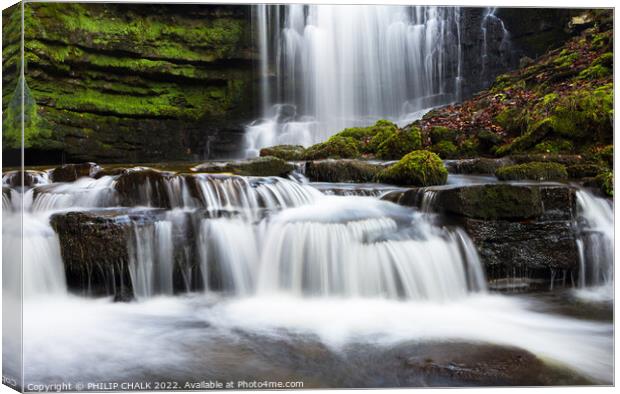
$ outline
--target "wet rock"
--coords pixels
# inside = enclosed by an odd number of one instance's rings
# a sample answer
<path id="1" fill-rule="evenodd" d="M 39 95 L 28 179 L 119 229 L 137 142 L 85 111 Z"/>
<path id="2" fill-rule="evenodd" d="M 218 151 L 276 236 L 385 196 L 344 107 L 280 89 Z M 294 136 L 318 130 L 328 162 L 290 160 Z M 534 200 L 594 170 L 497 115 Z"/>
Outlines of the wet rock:
<path id="1" fill-rule="evenodd" d="M 559 154 L 550 153 L 550 154 L 542 154 L 516 154 L 509 157 L 515 164 L 521 164 L 535 162 L 552 162 L 567 165 L 572 165 L 579 164 L 583 161 L 583 157 L 581 155 Z"/>
<path id="2" fill-rule="evenodd" d="M 606 170 L 603 167 L 595 164 L 577 164 L 575 165 L 571 165 L 566 168 L 569 178 L 574 179 L 579 179 L 591 177 L 595 177 Z"/>
<path id="3" fill-rule="evenodd" d="M 121 206 L 146 206 L 166 208 L 171 208 L 171 204 L 166 183 L 173 175 L 173 173 L 163 172 L 148 168 L 135 168 L 124 171 L 117 179 L 114 187 L 118 194 Z"/>
<path id="4" fill-rule="evenodd" d="M 341 159 L 339 160 L 331 160 L 311 161 L 306 163 L 305 174 L 311 181 L 318 182 L 357 182 L 362 183 L 367 182 L 371 182 L 375 179 L 378 172 L 382 170 L 384 166 L 380 164 L 375 164 L 360 160 L 353 160 Z"/>
<path id="5" fill-rule="evenodd" d="M 25 170 L 23 171 L 18 170 L 14 171 L 10 171 L 3 173 L 2 181 L 4 185 L 14 188 L 22 186 L 22 177 L 23 179 L 23 186 L 28 188 L 47 183 L 47 174 L 42 171 Z"/>
<path id="6" fill-rule="evenodd" d="M 302 160 L 305 150 L 304 146 L 298 145 L 278 145 L 270 147 L 264 148 L 260 150 L 260 157 L 270 156 L 279 158 L 283 160 L 290 161 L 295 161 Z"/>
<path id="7" fill-rule="evenodd" d="M 579 259 L 573 223 L 568 220 L 519 222 L 503 220 L 488 221 L 476 219 L 466 219 L 464 223 L 467 232 L 475 243 L 489 278 L 522 277 L 534 277 L 551 278 L 554 274 L 553 270 L 559 271 L 563 270 L 568 272 L 577 270 Z"/>
<path id="8" fill-rule="evenodd" d="M 251 176 L 278 176 L 282 177 L 286 176 L 294 170 L 295 166 L 279 158 L 271 156 L 266 156 L 258 158 L 226 162 L 209 162 L 201 164 L 192 169 L 199 172 L 222 173 L 231 173 L 236 175 Z"/>
<path id="9" fill-rule="evenodd" d="M 437 191 L 435 206 L 439 209 L 454 214 L 470 218 L 483 219 L 526 219 L 540 216 L 543 211 L 541 203 L 541 195 L 539 187 L 534 186 L 499 184 L 475 185 L 451 188 Z"/>
<path id="10" fill-rule="evenodd" d="M 530 162 L 532 163 L 527 163 L 508 166 L 498 168 L 495 173 L 496 177 L 501 180 L 534 180 L 538 181 L 561 180 L 568 178 L 566 167 L 562 164 L 551 162 Z"/>
<path id="11" fill-rule="evenodd" d="M 75 164 L 68 164 L 55 168 L 51 173 L 51 178 L 53 182 L 72 182 L 79 178 L 84 177 L 91 177 L 97 173 L 100 169 L 98 165 L 91 162 Z"/>
<path id="12" fill-rule="evenodd" d="M 454 160 L 449 160 L 445 162 L 446 167 L 449 173 L 458 174 L 488 174 L 490 175 L 495 174 L 496 170 L 504 166 L 510 165 L 515 163 L 509 158 L 501 158 L 497 159 L 487 158 L 476 158 L 472 159 Z"/>
<path id="13" fill-rule="evenodd" d="M 128 245 L 133 222 L 147 223 L 155 221 L 158 212 L 152 211 L 97 210 L 88 212 L 70 212 L 55 214 L 49 219 L 52 227 L 58 235 L 69 289 L 76 292 L 97 296 L 104 295 L 114 295 L 124 299 L 131 293 L 131 281 L 128 269 Z"/>

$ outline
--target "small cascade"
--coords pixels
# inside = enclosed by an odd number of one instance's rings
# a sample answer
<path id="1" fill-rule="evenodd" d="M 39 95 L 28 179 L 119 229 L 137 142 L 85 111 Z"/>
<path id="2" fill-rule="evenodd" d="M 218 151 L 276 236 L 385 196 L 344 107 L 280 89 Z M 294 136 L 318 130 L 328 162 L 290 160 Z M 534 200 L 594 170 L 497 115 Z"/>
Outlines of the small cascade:
<path id="1" fill-rule="evenodd" d="M 142 226 L 133 224 L 134 236 L 130 239 L 129 248 L 129 271 L 135 296 L 139 299 L 145 299 L 157 295 L 173 295 L 173 281 L 174 261 L 172 231 L 172 224 L 168 221 L 159 221 L 151 225 Z"/>
<path id="2" fill-rule="evenodd" d="M 252 224 L 240 219 L 220 219 L 210 220 L 201 221 L 198 240 L 198 249 L 203 282 L 207 290 L 219 290 L 229 293 L 240 295 L 248 295 L 254 289 L 254 278 L 253 267 L 259 259 L 257 238 Z"/>
<path id="3" fill-rule="evenodd" d="M 584 288 L 590 286 L 608 286 L 612 291 L 613 277 L 614 243 L 613 209 L 610 203 L 605 199 L 596 197 L 583 189 L 576 192 L 579 217 L 577 225 L 579 229 L 578 249 L 580 253 L 580 264 L 579 287 Z"/>
<path id="4" fill-rule="evenodd" d="M 115 177 L 109 176 L 105 176 L 98 179 L 94 179 L 86 177 L 80 178 L 73 182 L 69 183 L 53 183 L 48 185 L 37 187 L 26 192 L 26 195 L 32 193 L 32 203 L 29 209 L 35 212 L 43 212 L 71 208 L 81 208 L 104 207 L 117 206 L 118 204 L 116 193 L 113 187 Z"/>
<path id="5" fill-rule="evenodd" d="M 288 210 L 273 218 L 265 234 L 258 281 L 258 294 L 266 294 L 283 292 L 299 296 L 322 296 L 369 297 L 442 301 L 462 297 L 472 291 L 485 290 L 484 275 L 474 247 L 463 232 L 454 233 L 434 227 L 421 216 L 413 216 L 390 204 L 369 198 L 357 197 L 325 197 L 320 204 Z"/>

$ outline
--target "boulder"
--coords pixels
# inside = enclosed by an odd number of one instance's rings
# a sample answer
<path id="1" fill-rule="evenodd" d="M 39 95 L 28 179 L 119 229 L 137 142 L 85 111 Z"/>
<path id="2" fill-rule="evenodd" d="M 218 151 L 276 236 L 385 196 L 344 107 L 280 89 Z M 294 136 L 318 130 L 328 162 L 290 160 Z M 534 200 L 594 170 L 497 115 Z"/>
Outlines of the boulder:
<path id="1" fill-rule="evenodd" d="M 441 185 L 446 183 L 448 173 L 441 159 L 434 153 L 422 150 L 411 152 L 394 164 L 383 170 L 377 175 L 377 179 L 381 182 L 399 185 L 422 186 Z"/>
<path id="2" fill-rule="evenodd" d="M 54 182 L 72 182 L 82 177 L 91 177 L 95 175 L 100 169 L 98 165 L 94 163 L 90 162 L 74 164 L 67 164 L 56 168 L 51 171 L 51 180 Z"/>
<path id="3" fill-rule="evenodd" d="M 496 170 L 495 174 L 498 179 L 507 181 L 510 180 L 534 180 L 538 181 L 563 180 L 568 178 L 566 167 L 562 164 L 551 162 L 530 162 L 532 163 L 527 163 L 501 167 Z"/>
<path id="4" fill-rule="evenodd" d="M 118 194 L 121 205 L 130 207 L 135 206 L 145 206 L 165 208 L 171 208 L 171 203 L 166 182 L 174 175 L 171 173 L 158 171 L 150 168 L 133 168 L 123 172 L 117 179 L 114 186 Z"/>
<path id="5" fill-rule="evenodd" d="M 129 258 L 128 247 L 132 229 L 132 220 L 127 211 L 105 210 L 88 212 L 70 212 L 54 214 L 50 219 L 52 227 L 58 235 L 69 289 L 76 292 L 95 296 L 108 295 L 113 295 L 119 300 L 126 300 L 133 292 L 128 267 Z M 154 214 L 134 212 L 133 217 L 141 216 L 140 222 L 154 221 Z"/>
<path id="6" fill-rule="evenodd" d="M 380 164 L 375 164 L 360 160 L 356 160 L 342 159 L 338 160 L 328 159 L 329 160 L 312 161 L 306 162 L 305 174 L 311 181 L 318 182 L 351 182 L 360 183 L 371 182 L 375 179 L 378 172 L 385 168 Z"/>
<path id="7" fill-rule="evenodd" d="M 310 146 L 304 153 L 304 160 L 317 160 L 331 158 L 355 158 L 360 157 L 359 144 L 353 137 L 343 137 L 338 135 L 334 135 L 324 142 Z"/>
<path id="8" fill-rule="evenodd" d="M 585 178 L 594 177 L 601 173 L 605 171 L 604 167 L 600 166 L 596 164 L 577 164 L 575 165 L 571 165 L 566 167 L 569 178 L 574 179 L 580 179 Z"/>
<path id="9" fill-rule="evenodd" d="M 225 162 L 206 162 L 191 169 L 198 172 L 217 173 L 228 173 L 245 176 L 275 176 L 284 177 L 291 173 L 296 167 L 292 164 L 288 163 L 280 158 L 271 156 L 266 156 L 251 159 Z"/>
<path id="10" fill-rule="evenodd" d="M 449 173 L 458 174 L 478 174 L 493 175 L 501 167 L 514 164 L 509 158 L 501 158 L 497 159 L 489 158 L 473 158 L 475 159 L 447 160 L 445 163 L 447 169 Z"/>
<path id="11" fill-rule="evenodd" d="M 476 246 L 487 273 L 488 279 L 501 278 L 512 278 L 516 277 L 554 279 L 555 273 L 562 271 L 567 272 L 577 271 L 579 263 L 579 253 L 577 249 L 576 239 L 572 221 L 565 220 L 545 221 L 526 221 L 522 222 L 503 220 L 484 220 L 467 218 L 464 222 L 464 227 Z"/>
<path id="12" fill-rule="evenodd" d="M 279 158 L 283 160 L 290 161 L 295 161 L 302 160 L 305 150 L 304 146 L 298 145 L 278 145 L 270 147 L 264 148 L 260 150 L 260 157 L 270 156 Z"/>

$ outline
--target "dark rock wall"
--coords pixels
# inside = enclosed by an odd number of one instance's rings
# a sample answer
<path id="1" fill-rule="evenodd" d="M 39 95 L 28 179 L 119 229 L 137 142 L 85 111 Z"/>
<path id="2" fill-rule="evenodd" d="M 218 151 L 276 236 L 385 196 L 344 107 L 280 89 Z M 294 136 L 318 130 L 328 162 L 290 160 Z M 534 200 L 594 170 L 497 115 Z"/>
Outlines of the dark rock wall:
<path id="1" fill-rule="evenodd" d="M 39 150 L 58 150 L 64 152 L 66 161 L 98 160 L 108 162 L 130 162 L 184 159 L 207 155 L 232 156 L 240 145 L 243 122 L 254 117 L 253 57 L 249 6 L 29 3 L 24 6 L 26 95 L 32 98 L 32 117 L 26 119 L 26 146 L 34 155 Z M 20 66 L 19 56 L 20 12 L 16 7 L 3 12 L 4 31 L 10 33 L 3 49 L 4 90 L 2 108 L 7 108 L 15 92 Z M 18 133 L 9 130 L 3 134 L 4 148 L 19 148 Z"/>

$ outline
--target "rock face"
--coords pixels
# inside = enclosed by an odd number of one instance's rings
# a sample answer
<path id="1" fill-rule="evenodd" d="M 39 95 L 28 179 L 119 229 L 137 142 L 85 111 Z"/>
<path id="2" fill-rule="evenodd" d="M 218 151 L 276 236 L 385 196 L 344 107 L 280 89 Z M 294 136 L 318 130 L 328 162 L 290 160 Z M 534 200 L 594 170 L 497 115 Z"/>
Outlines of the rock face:
<path id="1" fill-rule="evenodd" d="M 350 160 L 342 159 L 340 160 L 329 160 L 311 161 L 306 163 L 305 174 L 311 181 L 318 182 L 351 182 L 360 183 L 371 182 L 375 180 L 376 176 L 384 167 L 383 165 L 366 162 L 362 160 Z"/>
<path id="2" fill-rule="evenodd" d="M 27 3 L 24 12 L 27 110 L 33 127 L 26 127 L 26 146 L 34 152 L 58 150 L 69 161 L 101 160 L 106 162 L 186 159 L 195 156 L 233 156 L 240 147 L 244 122 L 254 117 L 250 6 L 41 3 Z M 10 103 L 14 95 L 21 96 L 21 91 L 16 89 L 19 66 L 20 12 L 17 6 L 3 12 L 3 27 L 5 35 L 3 64 L 4 78 L 3 103 Z M 19 147 L 17 133 L 4 132 L 5 149 Z"/>
<path id="3" fill-rule="evenodd" d="M 490 280 L 505 278 L 536 278 L 548 281 L 560 278 L 562 273 L 569 274 L 577 270 L 579 261 L 574 224 L 576 219 L 576 202 L 575 191 L 570 187 L 559 185 L 521 185 L 493 184 L 443 188 L 412 189 L 403 193 L 394 192 L 384 198 L 401 204 L 422 207 L 429 210 L 443 212 L 450 221 L 460 224 L 471 237 L 477 248 Z"/>
<path id="4" fill-rule="evenodd" d="M 87 293 L 91 295 L 113 295 L 120 300 L 125 300 L 132 297 L 133 291 L 128 269 L 129 260 L 128 247 L 132 229 L 132 223 L 130 215 L 126 212 L 118 211 L 92 211 L 90 212 L 72 212 L 56 214 L 51 217 L 51 224 L 59 237 L 62 257 L 64 262 L 68 286 L 70 290 Z M 152 222 L 155 217 L 153 213 L 146 214 L 134 212 L 133 217 L 140 216 L 141 223 Z"/>

